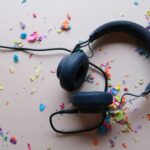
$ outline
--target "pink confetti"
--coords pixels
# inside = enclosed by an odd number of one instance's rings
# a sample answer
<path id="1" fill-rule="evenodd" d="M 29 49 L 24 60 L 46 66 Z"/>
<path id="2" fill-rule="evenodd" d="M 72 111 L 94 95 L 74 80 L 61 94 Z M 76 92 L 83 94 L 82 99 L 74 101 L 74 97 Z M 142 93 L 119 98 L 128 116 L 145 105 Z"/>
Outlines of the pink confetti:
<path id="1" fill-rule="evenodd" d="M 33 18 L 37 18 L 37 15 L 34 13 L 32 14 Z"/>
<path id="2" fill-rule="evenodd" d="M 37 32 L 32 32 L 34 33 L 30 34 L 27 40 L 28 42 L 33 43 L 37 40 L 38 36 Z"/>
<path id="3" fill-rule="evenodd" d="M 60 103 L 60 108 L 63 109 L 65 108 L 65 106 L 63 102 L 61 105 Z"/>
<path id="4" fill-rule="evenodd" d="M 32 150 L 31 146 L 28 142 L 27 147 L 28 145 L 28 150 Z"/>
<path id="5" fill-rule="evenodd" d="M 33 54 L 31 54 L 30 53 L 29 58 L 32 58 Z"/>

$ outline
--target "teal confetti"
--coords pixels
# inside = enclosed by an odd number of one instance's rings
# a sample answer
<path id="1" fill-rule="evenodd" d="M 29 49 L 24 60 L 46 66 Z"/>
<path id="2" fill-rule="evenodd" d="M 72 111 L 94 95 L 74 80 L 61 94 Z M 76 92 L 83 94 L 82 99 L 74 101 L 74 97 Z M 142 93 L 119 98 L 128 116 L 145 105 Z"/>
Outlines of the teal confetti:
<path id="1" fill-rule="evenodd" d="M 46 106 L 44 104 L 40 104 L 39 107 L 39 111 L 42 112 L 46 109 Z"/>

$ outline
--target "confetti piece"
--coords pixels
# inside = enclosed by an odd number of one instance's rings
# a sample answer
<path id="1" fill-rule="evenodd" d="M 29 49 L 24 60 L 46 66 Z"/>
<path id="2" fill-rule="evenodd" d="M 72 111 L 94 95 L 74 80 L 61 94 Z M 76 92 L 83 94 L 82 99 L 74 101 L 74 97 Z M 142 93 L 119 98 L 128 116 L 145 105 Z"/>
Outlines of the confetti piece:
<path id="1" fill-rule="evenodd" d="M 50 70 L 50 73 L 54 73 L 52 74 L 56 73 L 56 70 Z"/>
<path id="2" fill-rule="evenodd" d="M 67 13 L 67 19 L 70 20 L 71 20 L 71 17 L 69 13 Z"/>
<path id="3" fill-rule="evenodd" d="M 46 106 L 44 104 L 40 104 L 39 107 L 39 111 L 42 112 L 46 109 Z"/>
<path id="4" fill-rule="evenodd" d="M 24 32 L 20 34 L 20 38 L 22 39 L 26 39 L 27 37 L 27 33 Z"/>
<path id="5" fill-rule="evenodd" d="M 42 67 L 38 66 L 36 67 L 35 68 L 35 74 L 29 79 L 32 81 L 34 81 L 39 78 L 39 77 L 41 73 L 41 68 Z"/>
<path id="6" fill-rule="evenodd" d="M 150 122 L 150 114 L 147 114 L 147 118 Z"/>
<path id="7" fill-rule="evenodd" d="M 37 38 L 38 40 L 38 33 L 36 32 L 32 32 L 34 33 L 31 33 L 27 39 L 27 40 L 29 43 L 33 43 L 36 42 Z"/>
<path id="8" fill-rule="evenodd" d="M 28 150 L 32 150 L 30 143 L 27 144 Z"/>
<path id="9" fill-rule="evenodd" d="M 31 59 L 33 55 L 34 54 L 30 54 L 29 57 Z"/>
<path id="10" fill-rule="evenodd" d="M 16 54 L 14 54 L 13 59 L 14 63 L 18 63 L 19 59 L 19 56 Z"/>
<path id="11" fill-rule="evenodd" d="M 10 140 L 10 143 L 15 144 L 17 144 L 17 140 L 15 136 L 12 136 Z"/>
<path id="12" fill-rule="evenodd" d="M 36 92 L 35 88 L 32 88 L 31 91 L 31 95 L 32 95 Z"/>
<path id="13" fill-rule="evenodd" d="M 26 3 L 28 1 L 26 0 L 22 0 L 21 3 L 22 4 Z"/>
<path id="14" fill-rule="evenodd" d="M 60 109 L 64 109 L 65 107 L 64 103 L 63 103 L 59 105 L 60 107 Z"/>
<path id="15" fill-rule="evenodd" d="M 135 6 L 139 5 L 139 4 L 136 0 L 134 3 Z"/>
<path id="16" fill-rule="evenodd" d="M 124 112 L 121 110 L 119 111 L 115 114 L 114 119 L 117 121 L 123 120 L 125 116 L 124 117 Z"/>
<path id="17" fill-rule="evenodd" d="M 124 148 L 128 148 L 127 144 L 126 143 L 122 143 L 122 147 Z"/>
<path id="18" fill-rule="evenodd" d="M 109 142 L 111 146 L 111 148 L 115 147 L 115 142 L 111 139 L 109 139 Z"/>
<path id="19" fill-rule="evenodd" d="M 27 28 L 26 27 L 25 22 L 24 24 L 21 20 L 20 24 L 20 28 L 23 29 Z"/>
<path id="20" fill-rule="evenodd" d="M 99 134 L 103 134 L 102 135 L 107 133 L 108 132 L 107 128 L 103 125 L 101 125 L 98 131 Z"/>
<path id="21" fill-rule="evenodd" d="M 37 18 L 37 15 L 34 13 L 32 14 L 33 18 Z"/>
<path id="22" fill-rule="evenodd" d="M 119 91 L 121 90 L 121 85 L 119 83 L 116 87 L 116 90 Z"/>
<path id="23" fill-rule="evenodd" d="M 99 142 L 98 138 L 94 138 L 92 142 L 93 145 L 96 146 L 100 143 Z"/>
<path id="24" fill-rule="evenodd" d="M 16 40 L 12 43 L 14 43 L 14 47 L 23 47 L 23 43 L 21 41 L 17 40 Z"/>
<path id="25" fill-rule="evenodd" d="M 3 85 L 0 83 L 0 91 L 4 89 Z"/>
<path id="26" fill-rule="evenodd" d="M 144 79 L 141 77 L 138 82 L 139 85 L 143 85 L 144 83 Z"/>
<path id="27" fill-rule="evenodd" d="M 13 74 L 14 73 L 14 69 L 12 65 L 9 67 L 9 72 Z"/>
<path id="28" fill-rule="evenodd" d="M 128 90 L 128 88 L 126 87 L 124 87 L 124 91 L 127 92 Z"/>

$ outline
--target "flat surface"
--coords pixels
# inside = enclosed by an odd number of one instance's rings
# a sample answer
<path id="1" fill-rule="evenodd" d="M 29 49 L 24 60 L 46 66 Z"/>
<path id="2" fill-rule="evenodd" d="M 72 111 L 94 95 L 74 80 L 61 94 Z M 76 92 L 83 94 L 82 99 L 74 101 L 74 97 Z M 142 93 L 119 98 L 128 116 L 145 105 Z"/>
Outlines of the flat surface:
<path id="1" fill-rule="evenodd" d="M 115 143 L 114 150 L 123 149 L 122 143 L 126 143 L 128 150 L 134 150 L 149 149 L 150 145 L 149 139 L 150 135 L 150 121 L 148 121 L 147 116 L 150 112 L 150 98 L 141 98 L 131 104 L 127 103 L 128 111 L 128 116 L 134 130 L 137 129 L 137 133 L 135 132 L 125 133 L 119 132 L 123 127 L 113 122 L 111 131 L 105 135 L 101 135 L 96 131 L 90 133 L 65 136 L 57 135 L 51 128 L 49 124 L 49 117 L 52 112 L 60 109 L 60 105 L 64 103 L 65 107 L 69 107 L 70 94 L 65 91 L 60 87 L 59 82 L 56 76 L 55 71 L 59 62 L 66 54 L 65 52 L 48 52 L 40 54 L 34 53 L 31 58 L 29 53 L 21 52 L 4 52 L 0 51 L 0 83 L 5 87 L 0 92 L 0 128 L 2 128 L 4 133 L 8 138 L 8 142 L 4 141 L 2 136 L 0 136 L 0 150 L 61 150 L 94 150 L 103 149 L 107 150 L 112 149 L 108 139 L 112 139 Z M 65 47 L 71 50 L 77 42 L 86 40 L 91 32 L 97 27 L 107 22 L 114 20 L 129 20 L 140 24 L 145 27 L 149 24 L 145 16 L 149 8 L 150 2 L 147 0 L 137 0 L 139 1 L 129 0 L 123 1 L 117 0 L 113 1 L 107 0 L 103 1 L 97 0 L 76 0 L 72 1 L 62 0 L 27 0 L 23 5 L 20 0 L 1 0 L 0 19 L 0 44 L 13 46 L 13 40 L 19 40 L 20 33 L 27 32 L 28 35 L 35 31 L 41 36 L 46 36 L 42 42 L 30 44 L 25 40 L 21 40 L 25 47 L 39 48 L 60 47 Z M 117 33 L 106 36 L 104 40 L 98 42 L 98 46 L 94 46 L 94 57 L 90 60 L 98 65 L 110 62 L 111 66 L 112 82 L 115 86 L 125 80 L 130 92 L 137 94 L 143 91 L 149 79 L 150 69 L 150 60 L 138 55 L 135 50 L 138 46 L 133 38 L 124 34 Z M 94 76 L 94 83 L 85 83 L 80 90 L 84 91 L 99 91 L 103 90 L 104 83 L 103 78 L 89 70 Z M 67 11 L 71 16 L 71 30 L 60 34 L 57 31 L 62 23 L 66 18 Z M 35 67 L 41 67 L 41 73 L 38 79 L 32 82 L 29 80 L 35 73 Z M 77 116 L 75 120 L 68 117 L 68 124 L 73 125 L 82 122 Z M 10 144 L 9 139 L 14 135 L 17 139 L 17 145 Z M 18 54 L 20 60 L 16 65 L 13 61 L 13 55 Z M 42 112 L 39 111 L 39 106 L 42 102 L 47 108 Z M 19 25 L 20 21 L 24 22 L 26 26 L 25 30 L 22 30 Z M 140 86 L 138 82 L 140 78 L 144 78 L 144 84 Z M 99 141 L 95 147 L 92 143 L 95 138 Z M 10 73 L 9 68 L 11 65 L 14 69 L 14 74 Z M 90 52 L 87 47 L 85 50 L 90 56 Z M 33 19 L 33 12 L 38 16 Z M 31 149 L 26 145 L 30 144 Z M 139 85 L 136 89 L 134 85 Z M 128 74 L 128 78 L 124 77 Z M 61 127 L 61 124 L 56 123 Z"/>

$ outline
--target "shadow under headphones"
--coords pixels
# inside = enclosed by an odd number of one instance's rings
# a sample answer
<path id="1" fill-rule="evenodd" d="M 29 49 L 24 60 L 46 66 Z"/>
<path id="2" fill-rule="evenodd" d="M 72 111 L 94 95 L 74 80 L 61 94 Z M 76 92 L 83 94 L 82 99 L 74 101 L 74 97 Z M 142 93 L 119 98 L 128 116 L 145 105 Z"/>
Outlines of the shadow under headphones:
<path id="1" fill-rule="evenodd" d="M 137 24 L 129 21 L 112 21 L 114 22 L 107 23 L 99 27 L 91 34 L 90 35 L 88 40 L 84 42 L 78 43 L 72 51 L 65 48 L 56 48 L 40 49 L 36 49 L 21 47 L 14 47 L 4 46 L 0 45 L 0 48 L 2 48 L 20 51 L 30 52 L 32 51 L 37 52 L 42 51 L 42 52 L 46 51 L 50 51 L 61 50 L 69 52 L 71 54 L 64 57 L 59 64 L 57 70 L 57 76 L 60 81 L 60 84 L 62 88 L 70 92 L 77 90 L 84 82 L 87 75 L 88 70 L 89 66 L 90 65 L 94 67 L 103 74 L 105 81 L 105 86 L 104 91 L 100 92 L 101 91 L 85 92 L 74 92 L 74 93 L 71 98 L 71 102 L 74 107 L 73 109 L 65 109 L 52 113 L 49 118 L 50 124 L 53 130 L 59 133 L 65 134 L 76 133 L 84 132 L 93 130 L 98 128 L 102 125 L 104 121 L 106 116 L 106 112 L 110 112 L 108 107 L 113 101 L 113 96 L 112 94 L 108 92 L 108 79 L 106 73 L 100 68 L 94 64 L 89 61 L 89 57 L 85 54 L 85 52 L 81 50 L 84 47 L 88 46 L 92 53 L 92 54 L 91 58 L 93 56 L 93 52 L 90 46 L 91 43 L 101 37 L 109 33 L 114 32 L 124 32 L 134 36 L 134 37 L 139 39 L 144 45 L 146 49 L 143 53 L 148 56 L 150 56 L 150 32 L 146 29 L 140 25 Z M 102 118 L 98 125 L 95 126 L 87 129 L 85 129 L 74 131 L 61 131 L 56 129 L 53 124 L 53 118 L 55 115 L 62 114 L 73 114 L 75 113 L 98 113 L 102 114 Z M 122 95 L 120 105 L 118 109 L 122 108 L 121 107 L 123 96 L 128 95 L 136 97 L 145 96 L 149 94 L 150 92 L 150 83 L 148 83 L 147 87 L 146 87 L 144 92 L 139 95 L 135 95 L 130 93 L 126 93 Z"/>

